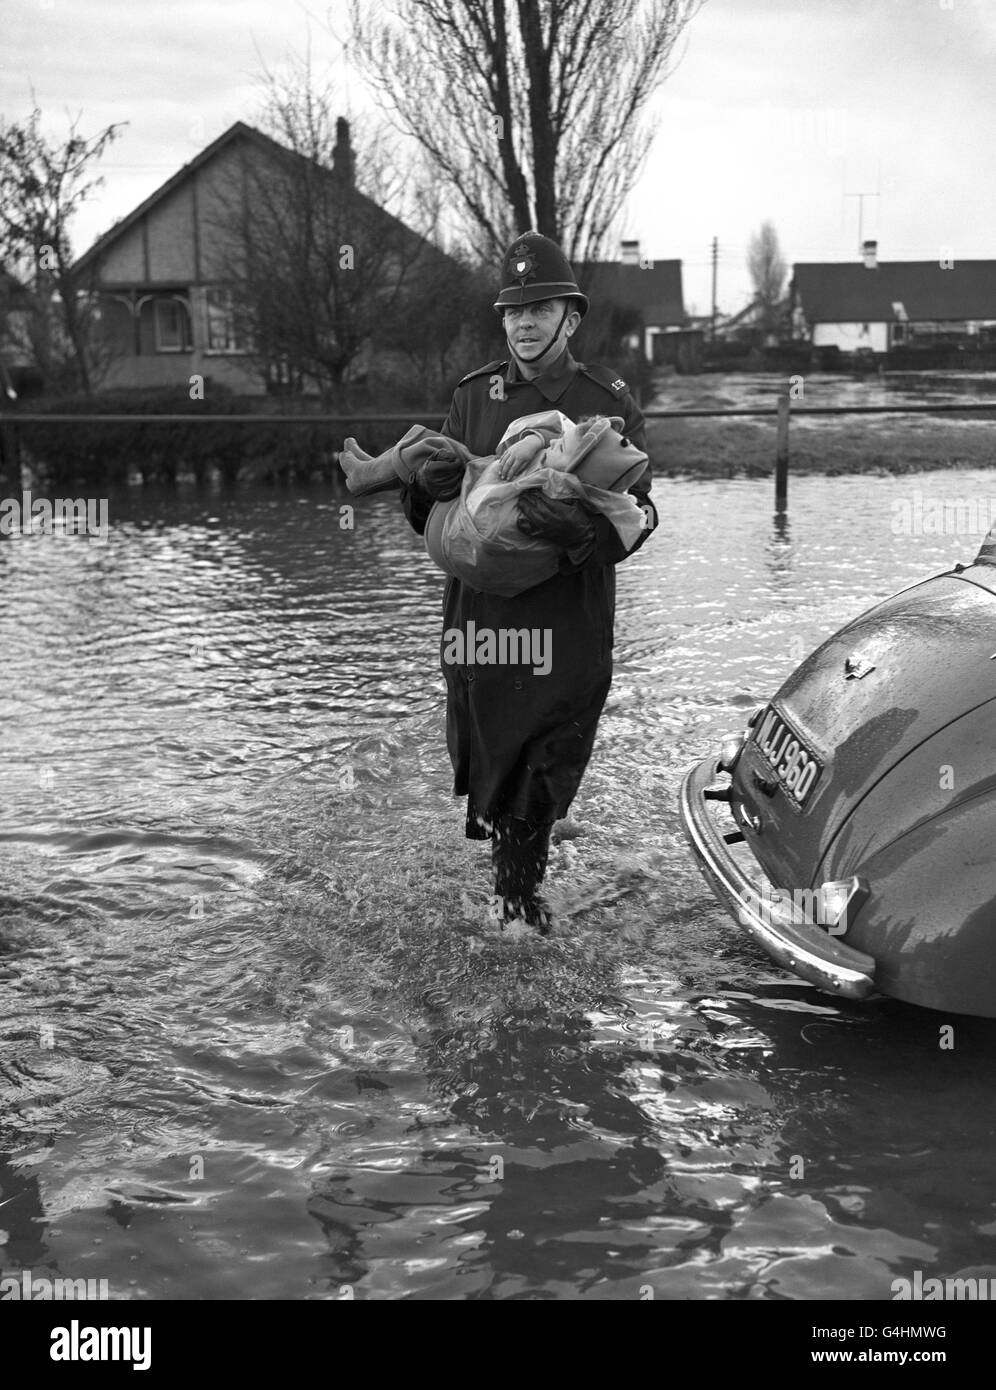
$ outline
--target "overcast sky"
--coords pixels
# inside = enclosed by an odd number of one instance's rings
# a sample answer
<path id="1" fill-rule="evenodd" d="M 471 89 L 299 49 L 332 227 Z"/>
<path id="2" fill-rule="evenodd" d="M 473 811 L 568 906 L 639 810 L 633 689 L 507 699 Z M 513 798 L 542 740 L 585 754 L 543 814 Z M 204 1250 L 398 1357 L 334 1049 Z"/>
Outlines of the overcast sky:
<path id="1" fill-rule="evenodd" d="M 683 57 L 653 104 L 660 121 L 656 145 L 626 213 L 626 230 L 649 255 L 684 260 L 686 306 L 707 313 L 710 299 L 710 242 L 719 237 L 719 307 L 736 311 L 749 295 L 744 260 L 749 237 L 766 216 L 775 223 L 788 261 L 857 259 L 859 201 L 845 193 L 879 193 L 864 200 L 864 236 L 878 237 L 882 259 L 934 259 L 950 246 L 955 258 L 996 257 L 996 0 L 707 0 L 682 41 Z M 331 68 L 341 82 L 343 115 L 360 112 L 369 104 L 362 83 L 341 55 L 346 29 L 343 0 L 175 0 L 5 0 L 0 109 L 9 120 L 27 115 L 32 86 L 53 132 L 65 129 L 65 112 L 83 113 L 82 130 L 89 134 L 114 121 L 130 123 L 101 163 L 105 183 L 76 221 L 75 248 L 80 252 L 236 119 L 252 121 L 260 100 L 256 79 L 264 63 L 278 70 L 290 52 L 303 53 L 310 32 L 314 68 Z"/>

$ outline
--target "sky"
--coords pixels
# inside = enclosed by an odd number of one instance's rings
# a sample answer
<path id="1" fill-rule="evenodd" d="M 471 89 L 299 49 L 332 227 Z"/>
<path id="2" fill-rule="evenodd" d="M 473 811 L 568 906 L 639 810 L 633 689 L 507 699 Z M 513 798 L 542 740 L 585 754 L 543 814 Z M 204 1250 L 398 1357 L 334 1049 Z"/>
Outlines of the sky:
<path id="1" fill-rule="evenodd" d="M 736 312 L 751 296 L 745 256 L 750 238 L 765 218 L 774 222 L 787 262 L 858 259 L 859 233 L 877 239 L 882 260 L 996 257 L 996 0 L 706 0 L 680 40 L 675 68 L 650 105 L 658 130 L 652 153 L 622 215 L 621 235 L 638 239 L 643 255 L 683 261 L 686 309 L 707 314 L 711 303 L 711 243 L 718 238 L 717 295 L 720 311 Z M 235 120 L 252 123 L 260 104 L 259 77 L 265 67 L 276 71 L 310 45 L 314 70 L 329 73 L 342 92 L 342 114 L 355 117 L 372 108 L 371 98 L 348 60 L 346 0 L 170 0 L 5 0 L 0 73 L 0 114 L 14 122 L 31 110 L 33 90 L 51 134 L 63 134 L 72 115 L 88 135 L 115 121 L 129 123 L 100 163 L 104 182 L 76 219 L 73 248 L 80 253 Z"/>

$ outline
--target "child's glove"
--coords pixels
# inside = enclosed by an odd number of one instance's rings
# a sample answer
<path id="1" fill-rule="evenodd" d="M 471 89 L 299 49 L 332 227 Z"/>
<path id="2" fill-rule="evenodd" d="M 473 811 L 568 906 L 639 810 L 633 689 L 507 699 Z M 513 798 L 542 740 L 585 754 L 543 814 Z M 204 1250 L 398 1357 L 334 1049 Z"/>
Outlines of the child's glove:
<path id="1" fill-rule="evenodd" d="M 518 514 L 517 525 L 519 530 L 530 537 L 547 541 L 566 551 L 573 565 L 582 563 L 595 544 L 596 532 L 593 520 L 579 501 L 572 499 L 567 500 L 551 499 L 537 489 L 531 489 L 520 496 L 517 506 Z"/>

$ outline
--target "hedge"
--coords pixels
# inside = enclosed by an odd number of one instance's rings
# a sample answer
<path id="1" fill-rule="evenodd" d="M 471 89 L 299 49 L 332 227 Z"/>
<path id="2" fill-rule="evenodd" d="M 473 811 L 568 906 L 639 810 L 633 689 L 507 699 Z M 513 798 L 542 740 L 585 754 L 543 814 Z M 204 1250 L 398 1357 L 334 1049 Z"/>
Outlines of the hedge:
<path id="1" fill-rule="evenodd" d="M 344 436 L 354 432 L 364 448 L 375 453 L 390 446 L 404 430 L 403 424 L 345 426 L 270 423 L 265 417 L 281 413 L 301 414 L 320 409 L 299 399 L 282 399 L 277 410 L 273 398 L 239 397 L 214 384 L 210 404 L 203 407 L 205 416 L 260 413 L 260 423 L 128 422 L 26 422 L 17 426 L 23 459 L 48 487 L 121 484 L 138 475 L 143 482 L 175 483 L 180 477 L 220 478 L 223 482 L 332 479 L 338 472 L 336 457 Z M 121 391 L 29 402 L 32 414 L 195 414 L 201 405 L 171 388 L 145 391 Z M 16 420 L 16 410 L 7 419 Z"/>

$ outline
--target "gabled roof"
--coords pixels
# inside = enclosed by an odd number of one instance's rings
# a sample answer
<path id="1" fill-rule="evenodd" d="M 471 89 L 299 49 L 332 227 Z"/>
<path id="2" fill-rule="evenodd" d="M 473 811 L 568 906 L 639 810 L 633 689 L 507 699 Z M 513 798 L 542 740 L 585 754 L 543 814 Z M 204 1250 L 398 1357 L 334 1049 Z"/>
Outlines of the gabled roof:
<path id="1" fill-rule="evenodd" d="M 793 287 L 808 323 L 845 322 L 896 321 L 895 302 L 903 305 L 909 320 L 917 321 L 996 319 L 996 260 L 955 261 L 953 269 L 943 270 L 938 261 L 880 263 L 876 269 L 867 269 L 862 263 L 802 263 L 794 266 Z"/>
<path id="2" fill-rule="evenodd" d="M 73 274 L 96 267 L 105 252 L 147 213 L 170 195 L 197 171 L 230 145 L 243 140 L 268 155 L 289 164 L 311 164 L 318 168 L 330 178 L 339 178 L 332 170 L 282 145 L 254 127 L 238 120 L 133 210 L 99 238 L 72 266 Z M 351 196 L 359 202 L 376 211 L 386 224 L 404 228 L 413 238 L 419 235 L 352 186 Z"/>
<path id="3" fill-rule="evenodd" d="M 618 262 L 590 262 L 579 267 L 579 282 L 593 300 L 609 302 L 627 308 L 639 310 L 645 326 L 682 326 L 686 321 L 683 301 L 682 278 L 682 262 L 678 260 L 655 260 L 652 266 L 646 267 Z"/>
<path id="4" fill-rule="evenodd" d="M 740 326 L 750 321 L 752 317 L 763 316 L 764 306 L 761 300 L 755 296 L 744 307 L 735 314 L 720 316 L 717 322 L 717 328 L 729 329 Z"/>

